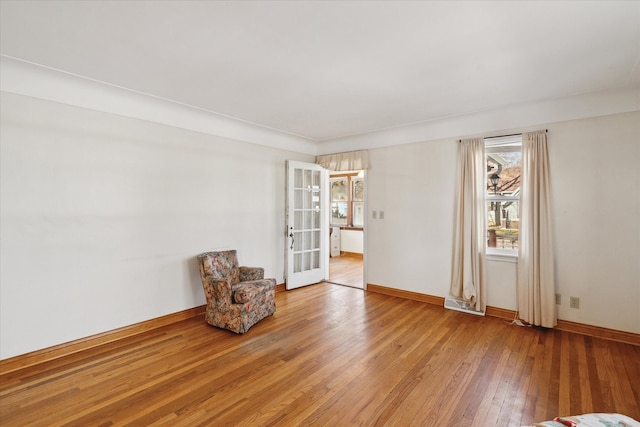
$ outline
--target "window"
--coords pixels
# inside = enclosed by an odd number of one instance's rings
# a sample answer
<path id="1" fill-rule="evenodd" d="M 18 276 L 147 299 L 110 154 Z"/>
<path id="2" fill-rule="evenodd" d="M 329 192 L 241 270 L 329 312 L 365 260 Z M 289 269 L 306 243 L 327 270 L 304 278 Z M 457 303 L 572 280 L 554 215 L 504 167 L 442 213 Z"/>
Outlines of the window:
<path id="1" fill-rule="evenodd" d="M 485 138 L 485 144 L 487 189 L 485 195 L 487 214 L 487 243 L 488 253 L 517 255 L 519 232 L 519 207 L 521 180 L 521 163 L 522 155 L 521 151 L 522 139 L 519 135 L 507 137 Z"/>
<path id="2" fill-rule="evenodd" d="M 330 181 L 331 197 L 331 226 L 356 227 L 364 227 L 364 182 L 363 178 L 359 177 L 357 172 L 335 175 L 331 175 Z"/>
<path id="3" fill-rule="evenodd" d="M 351 178 L 352 196 L 352 225 L 355 227 L 364 227 L 364 182 L 363 178 L 358 177 L 356 178 Z"/>

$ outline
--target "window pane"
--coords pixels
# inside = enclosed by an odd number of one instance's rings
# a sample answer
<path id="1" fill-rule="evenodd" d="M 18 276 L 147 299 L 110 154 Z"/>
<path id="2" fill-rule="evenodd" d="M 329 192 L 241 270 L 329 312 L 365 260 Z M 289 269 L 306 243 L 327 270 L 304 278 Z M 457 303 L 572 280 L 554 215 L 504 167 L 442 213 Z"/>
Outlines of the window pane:
<path id="1" fill-rule="evenodd" d="M 360 227 L 364 226 L 364 203 L 362 202 L 354 202 L 353 205 L 353 226 L 356 227 Z"/>
<path id="2" fill-rule="evenodd" d="M 490 201 L 486 203 L 487 209 L 487 246 L 491 248 L 510 249 L 518 249 L 519 224 L 518 205 L 518 201 Z"/>
<path id="3" fill-rule="evenodd" d="M 521 182 L 521 151 L 514 152 L 499 152 L 486 154 L 487 176 L 487 196 L 499 195 L 508 196 L 515 196 L 519 195 Z"/>
<path id="4" fill-rule="evenodd" d="M 348 196 L 348 178 L 344 177 L 345 178 L 337 178 L 331 179 L 331 201 L 347 201 L 349 197 Z"/>
<path id="5" fill-rule="evenodd" d="M 348 216 L 347 216 L 348 202 L 331 202 L 331 225 L 347 225 Z"/>
<path id="6" fill-rule="evenodd" d="M 352 200 L 357 202 L 358 201 L 364 201 L 364 180 L 361 178 L 353 178 L 352 183 L 353 187 Z"/>

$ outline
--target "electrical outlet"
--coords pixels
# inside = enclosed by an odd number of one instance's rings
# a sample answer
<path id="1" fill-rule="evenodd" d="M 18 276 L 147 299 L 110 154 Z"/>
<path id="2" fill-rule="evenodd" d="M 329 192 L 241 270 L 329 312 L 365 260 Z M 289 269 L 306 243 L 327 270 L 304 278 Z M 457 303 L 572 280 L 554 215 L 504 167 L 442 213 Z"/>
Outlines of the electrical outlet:
<path id="1" fill-rule="evenodd" d="M 561 294 L 557 293 L 555 295 L 555 302 L 557 305 L 561 305 Z"/>
<path id="2" fill-rule="evenodd" d="M 372 211 L 372 219 L 377 219 L 377 211 Z"/>
<path id="3" fill-rule="evenodd" d="M 384 211 L 380 211 L 379 214 L 379 219 L 383 220 L 384 218 Z"/>
<path id="4" fill-rule="evenodd" d="M 577 297 L 570 297 L 570 308 L 580 309 L 579 308 L 580 304 L 580 299 Z"/>

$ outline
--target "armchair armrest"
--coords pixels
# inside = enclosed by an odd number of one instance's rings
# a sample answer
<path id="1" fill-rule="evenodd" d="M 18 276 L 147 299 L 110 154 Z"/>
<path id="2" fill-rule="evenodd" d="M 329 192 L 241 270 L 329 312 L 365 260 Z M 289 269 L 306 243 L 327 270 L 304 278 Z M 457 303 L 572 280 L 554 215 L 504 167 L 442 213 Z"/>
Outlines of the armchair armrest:
<path id="1" fill-rule="evenodd" d="M 240 282 L 243 282 L 256 280 L 260 280 L 264 279 L 264 268 L 258 267 L 253 267 L 239 266 L 240 278 Z"/>

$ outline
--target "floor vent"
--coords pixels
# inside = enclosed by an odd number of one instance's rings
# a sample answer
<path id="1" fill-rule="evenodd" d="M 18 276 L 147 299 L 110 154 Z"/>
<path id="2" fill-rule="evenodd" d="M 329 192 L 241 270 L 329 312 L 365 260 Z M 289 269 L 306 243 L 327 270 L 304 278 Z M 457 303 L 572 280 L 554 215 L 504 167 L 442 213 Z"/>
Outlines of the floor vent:
<path id="1" fill-rule="evenodd" d="M 482 316 L 486 315 L 484 311 L 477 311 L 473 308 L 466 302 L 452 298 L 447 297 L 449 298 L 445 298 L 444 307 L 449 309 Z"/>

